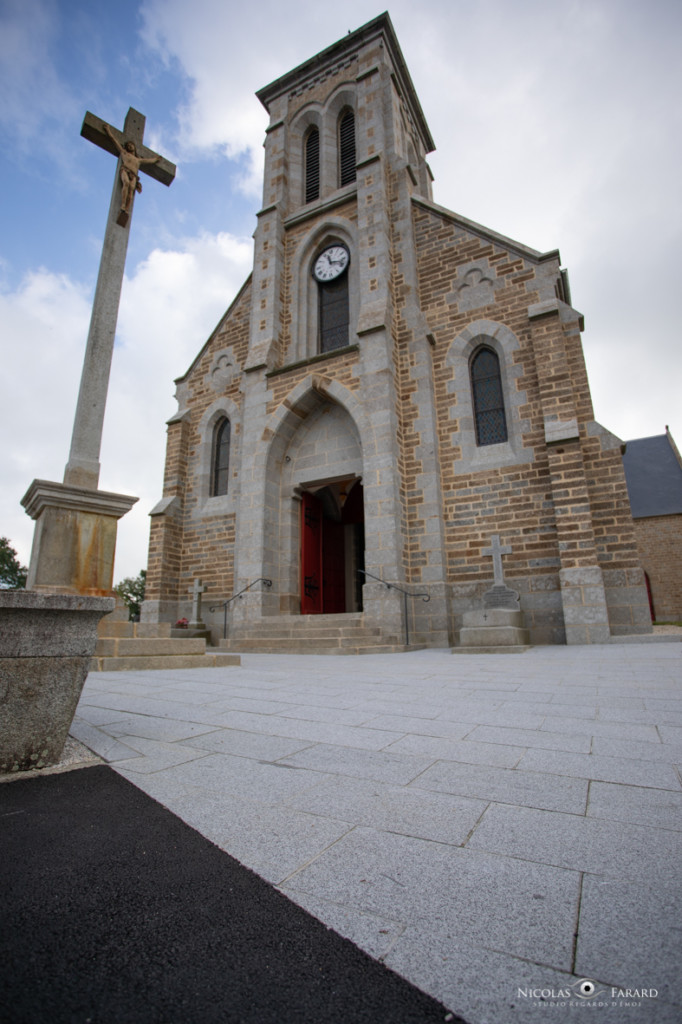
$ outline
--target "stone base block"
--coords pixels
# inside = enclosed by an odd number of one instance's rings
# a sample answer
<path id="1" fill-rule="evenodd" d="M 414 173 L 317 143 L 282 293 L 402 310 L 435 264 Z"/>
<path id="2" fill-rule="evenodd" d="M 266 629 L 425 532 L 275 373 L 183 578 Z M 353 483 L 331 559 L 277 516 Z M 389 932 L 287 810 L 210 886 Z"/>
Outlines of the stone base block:
<path id="1" fill-rule="evenodd" d="M 27 512 L 36 522 L 28 579 L 28 589 L 55 593 L 70 593 L 103 596 L 111 595 L 118 519 L 127 512 L 138 499 L 134 497 L 35 479 L 21 501 Z"/>
<path id="2" fill-rule="evenodd" d="M 0 591 L 0 772 L 5 773 L 43 767 L 57 762 L 61 756 L 97 641 L 97 627 L 101 617 L 113 609 L 114 599 L 81 596 L 53 595 L 28 591 Z"/>
<path id="3" fill-rule="evenodd" d="M 529 646 L 529 630 L 512 626 L 480 626 L 461 628 L 459 636 L 459 643 L 461 647 L 490 647 Z"/>
<path id="4" fill-rule="evenodd" d="M 464 628 L 496 627 L 524 628 L 523 613 L 519 610 L 512 610 L 496 608 L 464 612 L 462 623 Z"/>
<path id="5" fill-rule="evenodd" d="M 529 631 L 523 626 L 523 614 L 518 610 L 497 607 L 465 612 L 463 616 L 463 626 L 459 634 L 459 648 L 526 648 L 530 641 Z"/>

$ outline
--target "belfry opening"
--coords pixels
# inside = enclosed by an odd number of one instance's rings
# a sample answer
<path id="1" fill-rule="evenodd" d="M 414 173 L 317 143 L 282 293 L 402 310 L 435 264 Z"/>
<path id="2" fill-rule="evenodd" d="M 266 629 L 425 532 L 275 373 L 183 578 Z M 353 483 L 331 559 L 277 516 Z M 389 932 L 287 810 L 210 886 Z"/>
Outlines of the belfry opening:
<path id="1" fill-rule="evenodd" d="M 364 508 L 362 483 L 358 478 L 333 482 L 303 491 L 301 495 L 300 552 L 301 614 L 337 614 L 362 611 L 362 593 L 364 562 Z"/>

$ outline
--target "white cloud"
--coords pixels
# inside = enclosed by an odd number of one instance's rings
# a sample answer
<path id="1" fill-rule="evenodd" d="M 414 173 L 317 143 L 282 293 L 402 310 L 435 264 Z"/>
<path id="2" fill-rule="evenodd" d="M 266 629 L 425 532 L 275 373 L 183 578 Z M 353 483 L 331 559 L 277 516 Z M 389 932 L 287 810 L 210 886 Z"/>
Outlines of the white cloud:
<path id="1" fill-rule="evenodd" d="M 175 410 L 172 380 L 186 369 L 251 270 L 252 242 L 223 234 L 180 240 L 174 250 L 154 250 L 124 283 L 104 427 L 100 481 L 101 489 L 137 495 L 141 500 L 119 524 L 115 579 L 136 574 L 146 563 L 149 526 L 148 513 L 161 496 L 165 453 L 165 422 Z M 15 425 L 15 441 L 0 453 L 3 487 L 0 534 L 9 536 L 24 562 L 28 562 L 34 525 L 18 503 L 34 477 L 60 481 L 67 459 L 90 314 L 90 297 L 85 289 L 67 278 L 42 270 L 28 276 L 17 290 L 0 295 L 0 318 L 6 330 L 4 420 Z"/>
<path id="2" fill-rule="evenodd" d="M 42 269 L 27 275 L 15 292 L 0 292 L 0 321 L 3 325 L 3 408 L 6 441 L 0 452 L 0 476 L 3 480 L 1 533 L 11 539 L 24 562 L 28 562 L 34 525 L 21 508 L 20 501 L 34 478 L 61 480 L 67 459 L 82 361 L 90 314 L 87 291 L 64 276 Z"/>

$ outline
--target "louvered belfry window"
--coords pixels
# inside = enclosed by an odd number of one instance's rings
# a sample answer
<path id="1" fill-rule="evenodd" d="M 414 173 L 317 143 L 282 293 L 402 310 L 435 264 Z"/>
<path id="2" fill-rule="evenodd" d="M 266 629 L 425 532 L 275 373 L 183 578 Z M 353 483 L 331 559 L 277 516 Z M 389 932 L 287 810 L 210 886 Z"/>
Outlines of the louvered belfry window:
<path id="1" fill-rule="evenodd" d="M 471 363 L 471 379 L 477 444 L 481 446 L 506 442 L 508 438 L 499 360 L 495 352 L 486 347 L 481 347 L 475 355 Z"/>
<path id="2" fill-rule="evenodd" d="M 214 496 L 227 494 L 228 490 L 231 425 L 229 418 L 222 418 L 216 425 L 213 438 L 213 447 L 211 493 Z"/>
<path id="3" fill-rule="evenodd" d="M 340 188 L 356 180 L 355 120 L 353 111 L 348 111 L 342 115 L 339 124 L 339 152 Z"/>
<path id="4" fill-rule="evenodd" d="M 319 198 L 320 190 L 320 143 L 319 132 L 318 128 L 311 128 L 305 139 L 305 202 L 308 203 Z"/>

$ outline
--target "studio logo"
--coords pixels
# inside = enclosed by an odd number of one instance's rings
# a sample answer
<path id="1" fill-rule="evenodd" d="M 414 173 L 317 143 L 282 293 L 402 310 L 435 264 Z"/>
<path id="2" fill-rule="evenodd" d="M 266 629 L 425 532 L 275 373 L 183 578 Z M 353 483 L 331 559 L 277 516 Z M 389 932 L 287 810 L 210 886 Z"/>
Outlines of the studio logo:
<path id="1" fill-rule="evenodd" d="M 658 998 L 658 990 L 654 988 L 605 988 L 590 978 L 584 978 L 564 987 L 554 986 L 530 986 L 517 988 L 517 998 L 531 1000 L 533 1005 L 538 1008 L 564 1008 L 573 1006 L 588 1005 L 593 1008 L 597 1007 L 633 1007 L 642 1006 L 644 1001 Z"/>

